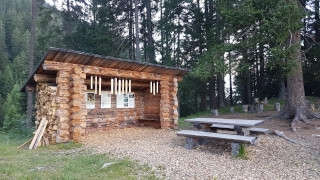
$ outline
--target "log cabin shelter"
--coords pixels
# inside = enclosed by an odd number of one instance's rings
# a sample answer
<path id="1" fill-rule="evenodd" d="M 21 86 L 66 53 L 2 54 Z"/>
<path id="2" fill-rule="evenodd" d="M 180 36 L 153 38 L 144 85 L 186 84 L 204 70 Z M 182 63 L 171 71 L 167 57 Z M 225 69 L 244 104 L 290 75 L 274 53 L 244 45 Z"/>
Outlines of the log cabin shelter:
<path id="1" fill-rule="evenodd" d="M 44 135 L 49 139 L 50 144 L 65 142 L 72 140 L 79 142 L 89 133 L 95 131 L 103 131 L 112 128 L 140 125 L 144 123 L 148 126 L 148 122 L 163 129 L 177 128 L 179 115 L 178 110 L 178 83 L 183 80 L 183 76 L 189 71 L 186 69 L 166 66 L 106 56 L 103 56 L 70 50 L 55 48 L 50 48 L 20 91 L 31 91 L 36 93 L 35 105 L 36 111 L 36 116 L 35 120 L 36 128 L 40 123 L 44 116 L 48 122 Z"/>

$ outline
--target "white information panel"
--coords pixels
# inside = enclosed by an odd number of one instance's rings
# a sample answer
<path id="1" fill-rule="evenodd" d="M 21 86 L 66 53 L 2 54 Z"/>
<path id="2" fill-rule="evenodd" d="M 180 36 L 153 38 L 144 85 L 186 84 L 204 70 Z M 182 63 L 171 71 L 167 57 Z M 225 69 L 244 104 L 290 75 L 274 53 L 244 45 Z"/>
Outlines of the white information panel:
<path id="1" fill-rule="evenodd" d="M 111 93 L 108 91 L 102 91 L 101 94 L 101 108 L 111 108 Z"/>
<path id="2" fill-rule="evenodd" d="M 134 108 L 135 106 L 135 94 L 133 93 L 127 93 L 129 94 L 125 94 L 117 95 L 117 108 Z"/>
<path id="3" fill-rule="evenodd" d="M 89 109 L 94 109 L 95 107 L 95 96 L 94 92 L 85 92 L 86 104 L 86 108 Z"/>

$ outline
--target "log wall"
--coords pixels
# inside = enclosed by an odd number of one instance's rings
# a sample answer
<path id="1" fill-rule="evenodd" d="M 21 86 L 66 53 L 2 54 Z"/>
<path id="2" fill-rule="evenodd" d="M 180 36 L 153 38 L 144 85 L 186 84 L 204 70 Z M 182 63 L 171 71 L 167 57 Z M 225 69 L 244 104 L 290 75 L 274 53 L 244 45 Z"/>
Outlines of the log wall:
<path id="1" fill-rule="evenodd" d="M 161 97 L 160 93 L 158 93 L 154 95 L 151 93 L 150 92 L 149 88 L 147 88 L 144 92 L 144 100 L 143 98 L 144 104 L 144 113 L 143 118 L 150 119 L 159 119 L 160 121 L 160 101 Z"/>
<path id="2" fill-rule="evenodd" d="M 134 92 L 135 96 L 135 108 L 116 108 L 116 95 L 111 95 L 111 108 L 101 108 L 101 96 L 95 93 L 95 109 L 87 109 L 86 122 L 86 132 L 101 131 L 113 128 L 119 128 L 131 126 L 135 125 L 138 119 L 143 117 L 144 113 L 144 109 L 143 108 L 144 104 L 143 100 L 144 98 L 142 92 Z"/>
<path id="3" fill-rule="evenodd" d="M 160 82 L 161 87 L 160 94 L 161 92 L 160 109 L 160 115 L 161 127 L 162 129 L 177 128 L 178 122 L 178 100 L 177 96 L 178 88 L 178 82 L 177 78 L 173 78 L 170 80 L 164 80 Z"/>
<path id="4" fill-rule="evenodd" d="M 61 70 L 57 72 L 56 82 L 57 84 L 57 92 L 56 101 L 57 105 L 56 116 L 58 123 L 58 128 L 57 132 L 56 141 L 57 143 L 70 141 L 69 140 L 71 139 L 70 134 L 70 123 L 69 125 L 70 119 L 70 111 L 69 113 L 70 105 L 69 106 L 70 98 L 70 92 L 69 94 L 70 86 L 70 82 L 71 68 L 70 71 L 66 70 Z"/>
<path id="5" fill-rule="evenodd" d="M 85 97 L 84 94 L 87 89 L 87 87 L 85 84 L 86 75 L 81 68 L 77 67 L 74 67 L 72 73 L 70 77 L 70 85 L 71 87 L 69 91 L 70 95 L 70 102 L 69 104 L 70 108 L 69 113 L 70 111 L 70 125 L 71 125 L 70 129 L 71 137 L 76 141 L 81 141 L 85 137 L 86 123 L 86 118 L 87 112 L 85 111 L 86 107 Z"/>
<path id="6" fill-rule="evenodd" d="M 51 75 L 45 76 L 37 74 L 34 78 L 37 82 L 37 95 L 37 119 L 40 120 L 44 116 L 50 116 L 47 128 L 50 135 L 50 143 L 66 142 L 70 140 L 80 141 L 84 138 L 86 133 L 99 130 L 105 130 L 109 128 L 132 126 L 140 119 L 147 118 L 160 119 L 161 128 L 165 129 L 172 128 L 176 128 L 178 124 L 178 100 L 177 96 L 178 88 L 178 81 L 182 79 L 181 77 L 176 77 L 160 74 L 137 72 L 123 70 L 119 71 L 114 69 L 55 62 L 44 61 L 43 69 L 48 70 L 57 71 L 55 79 Z M 88 81 L 87 76 L 100 75 L 106 76 L 136 78 L 155 80 L 160 80 L 159 88 L 161 93 L 151 94 L 148 87 L 142 90 L 133 92 L 135 95 L 135 108 L 116 108 L 116 95 L 112 95 L 111 103 L 111 108 L 101 108 L 101 96 L 96 94 L 95 97 L 95 109 L 86 109 L 86 104 L 85 93 L 87 90 Z M 42 92 L 43 82 L 54 80 L 57 86 L 55 94 L 49 95 Z M 56 102 L 51 106 L 43 105 L 43 101 L 47 101 Z M 55 109 L 50 115 L 43 112 L 46 109 Z M 53 119 L 50 125 L 50 118 Z M 48 96 L 46 100 L 43 96 Z M 37 125 L 40 122 L 36 121 Z"/>

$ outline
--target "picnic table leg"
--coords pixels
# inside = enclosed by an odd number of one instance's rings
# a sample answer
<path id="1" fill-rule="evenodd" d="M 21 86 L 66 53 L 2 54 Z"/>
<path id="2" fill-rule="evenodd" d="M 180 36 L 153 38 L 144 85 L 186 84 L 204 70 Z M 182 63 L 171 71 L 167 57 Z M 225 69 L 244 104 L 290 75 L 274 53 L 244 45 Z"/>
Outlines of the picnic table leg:
<path id="1" fill-rule="evenodd" d="M 198 146 L 198 140 L 194 138 L 188 137 L 186 137 L 186 141 L 185 148 L 188 149 L 193 149 Z"/>
<path id="2" fill-rule="evenodd" d="M 201 138 L 196 138 L 186 137 L 186 141 L 185 148 L 188 149 L 193 149 L 200 145 L 202 145 L 206 142 L 205 139 Z"/>
<path id="3" fill-rule="evenodd" d="M 211 124 L 200 124 L 202 132 L 203 131 L 210 132 L 211 130 L 210 131 Z"/>
<path id="4" fill-rule="evenodd" d="M 244 128 L 239 126 L 235 126 L 234 129 L 237 133 L 239 135 L 248 136 L 250 133 L 251 132 L 247 129 L 249 128 Z"/>
<path id="5" fill-rule="evenodd" d="M 232 151 L 231 152 L 231 156 L 234 157 L 238 157 L 239 155 L 240 145 L 241 144 L 237 143 L 232 142 L 231 145 Z"/>
<path id="6" fill-rule="evenodd" d="M 235 126 L 234 129 L 236 131 L 238 135 L 242 135 L 243 131 L 243 128 L 239 126 Z"/>

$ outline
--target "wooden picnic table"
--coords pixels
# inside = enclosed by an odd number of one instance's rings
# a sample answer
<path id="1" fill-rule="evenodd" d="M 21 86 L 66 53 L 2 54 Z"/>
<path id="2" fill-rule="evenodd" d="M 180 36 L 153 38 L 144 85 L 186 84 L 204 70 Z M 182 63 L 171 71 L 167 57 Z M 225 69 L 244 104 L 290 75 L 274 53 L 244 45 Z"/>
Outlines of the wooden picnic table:
<path id="1" fill-rule="evenodd" d="M 263 120 L 255 120 L 233 119 L 209 118 L 195 118 L 191 119 L 185 119 L 186 122 L 188 122 L 201 125 L 201 131 L 193 130 L 184 130 L 177 132 L 177 136 L 186 136 L 186 143 L 185 147 L 188 149 L 192 149 L 206 141 L 202 139 L 214 139 L 218 140 L 231 141 L 231 149 L 232 147 L 231 156 L 235 156 L 239 155 L 239 151 L 240 147 L 239 143 L 251 144 L 255 144 L 258 136 L 248 136 L 250 131 L 249 128 L 252 129 L 252 127 L 257 126 L 263 123 Z M 236 131 L 238 135 L 221 133 L 217 133 L 217 129 L 226 129 Z M 254 131 L 259 133 L 262 129 L 266 133 L 266 129 L 259 128 L 255 128 Z"/>
<path id="2" fill-rule="evenodd" d="M 249 133 L 247 129 L 248 128 L 260 125 L 261 124 L 265 121 L 263 120 L 253 120 L 235 119 L 231 119 L 213 118 L 193 118 L 191 119 L 185 119 L 186 122 L 194 123 L 198 123 L 201 124 L 203 129 L 207 129 L 211 127 L 211 126 L 215 124 L 222 125 L 232 126 L 231 130 L 232 129 L 234 129 L 239 134 L 248 135 Z"/>
<path id="3" fill-rule="evenodd" d="M 250 127 L 257 126 L 263 123 L 265 121 L 263 120 L 251 120 L 235 119 L 231 119 L 213 118 L 194 118 L 192 119 L 185 119 L 186 122 L 195 123 L 206 124 L 210 124 L 210 125 L 214 124 L 231 125 L 242 127 Z"/>

